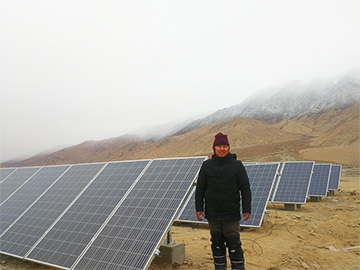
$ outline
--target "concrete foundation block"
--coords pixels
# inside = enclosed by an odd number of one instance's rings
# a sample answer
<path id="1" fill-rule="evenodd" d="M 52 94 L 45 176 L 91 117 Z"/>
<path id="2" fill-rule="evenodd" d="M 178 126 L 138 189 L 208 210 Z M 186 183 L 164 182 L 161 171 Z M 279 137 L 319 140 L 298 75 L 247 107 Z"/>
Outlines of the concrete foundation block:
<path id="1" fill-rule="evenodd" d="M 317 196 L 310 196 L 310 201 L 313 202 L 320 202 L 322 198 L 323 197 Z"/>
<path id="2" fill-rule="evenodd" d="M 268 215 L 269 215 L 267 211 L 265 211 L 262 222 L 262 224 L 266 223 L 268 219 Z"/>
<path id="3" fill-rule="evenodd" d="M 178 243 L 174 242 L 170 244 L 162 244 L 159 249 L 161 253 L 161 257 L 159 258 L 161 261 L 173 264 L 176 263 L 181 264 L 186 260 L 185 255 L 185 244 L 183 243 Z"/>
<path id="4" fill-rule="evenodd" d="M 286 210 L 295 211 L 297 209 L 297 205 L 295 204 L 284 204 L 284 209 Z"/>

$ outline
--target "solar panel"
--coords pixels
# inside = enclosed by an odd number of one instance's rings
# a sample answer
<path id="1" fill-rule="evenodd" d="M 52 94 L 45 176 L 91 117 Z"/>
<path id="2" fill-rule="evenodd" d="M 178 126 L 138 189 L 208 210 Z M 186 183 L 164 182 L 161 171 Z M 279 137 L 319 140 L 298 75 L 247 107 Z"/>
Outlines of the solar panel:
<path id="1" fill-rule="evenodd" d="M 70 268 L 109 216 L 125 194 L 144 169 L 150 160 L 143 160 L 141 161 L 132 161 L 109 163 L 91 183 L 87 188 L 50 230 L 26 257 L 28 259 L 40 262 L 44 262 L 50 265 L 67 268 Z"/>
<path id="2" fill-rule="evenodd" d="M 50 226 L 69 205 L 99 171 L 104 166 L 103 162 L 102 164 L 86 164 L 72 165 L 70 169 L 60 178 L 56 182 L 44 195 L 38 200 L 1 236 L 0 241 L 1 242 L 0 251 L 5 254 L 11 255 L 22 258 L 47 230 Z"/>
<path id="3" fill-rule="evenodd" d="M 3 181 L 17 169 L 15 168 L 0 168 L 0 184 Z"/>
<path id="4" fill-rule="evenodd" d="M 145 269 L 150 264 L 155 252 L 173 221 L 184 199 L 197 175 L 201 165 L 207 157 L 195 157 L 191 158 L 165 159 L 157 159 L 152 161 L 150 165 L 118 206 L 115 213 L 99 233 L 93 243 L 89 245 L 88 249 L 82 254 L 72 268 L 77 269 Z"/>
<path id="5" fill-rule="evenodd" d="M 195 190 L 196 190 L 195 186 L 194 186 L 191 191 L 191 192 L 189 196 L 185 202 L 183 207 L 180 212 L 177 218 L 175 219 L 178 221 L 184 222 L 199 223 L 207 223 L 207 219 L 204 218 L 202 221 L 198 221 L 196 217 L 195 200 Z"/>
<path id="6" fill-rule="evenodd" d="M 304 162 L 293 161 L 289 161 L 284 163 L 282 167 L 281 174 L 274 191 L 274 195 L 272 199 L 273 202 L 293 204 L 305 204 L 307 197 L 312 174 L 314 165 L 314 161 Z"/>
<path id="7" fill-rule="evenodd" d="M 57 166 L 53 167 L 43 167 L 31 178 L 9 198 L 0 205 L 1 209 L 0 236 L 17 218 L 19 218 L 24 211 L 36 201 L 43 192 L 53 184 L 55 180 L 61 176 L 70 166 Z"/>
<path id="8" fill-rule="evenodd" d="M 340 179 L 341 175 L 342 165 L 332 165 L 331 170 L 331 172 L 329 182 L 328 190 L 338 190 L 340 186 Z"/>
<path id="9" fill-rule="evenodd" d="M 33 175 L 41 168 L 37 167 L 30 167 L 28 168 L 20 168 L 15 171 L 10 175 L 2 182 L 0 184 L 1 193 L 0 194 L 0 203 L 2 203 L 10 196 L 22 185 Z"/>
<path id="10" fill-rule="evenodd" d="M 244 165 L 248 175 L 251 186 L 252 196 L 252 211 L 251 216 L 249 220 L 245 222 L 242 219 L 239 224 L 243 227 L 260 227 L 264 216 L 266 207 L 270 196 L 270 191 L 272 187 L 280 166 L 280 163 L 261 163 L 257 164 L 251 163 L 245 163 Z M 202 221 L 197 221 L 195 213 L 195 188 L 190 197 L 185 204 L 178 218 L 179 221 L 188 222 L 203 223 L 207 222 L 206 218 Z"/>
<path id="11" fill-rule="evenodd" d="M 270 202 L 273 197 L 275 193 L 276 188 L 278 184 L 279 178 L 280 180 L 280 174 L 275 180 L 272 188 L 270 194 L 270 199 L 269 197 Z M 279 170 L 282 171 L 282 169 L 284 165 L 283 161 L 282 163 L 281 161 L 280 164 Z"/>
<path id="12" fill-rule="evenodd" d="M 269 164 L 264 164 L 250 165 L 245 167 L 249 177 L 251 185 L 252 197 L 252 211 L 250 219 L 246 221 L 241 220 L 240 222 L 241 226 L 248 227 L 260 227 L 264 216 L 266 207 L 270 197 L 270 192 L 272 189 L 274 182 L 277 177 L 279 171 L 280 163 L 273 163 Z"/>
<path id="13" fill-rule="evenodd" d="M 309 187 L 308 196 L 326 196 L 327 194 L 330 175 L 331 168 L 331 164 L 315 164 L 314 167 L 314 172 L 311 178 L 310 186 Z"/>

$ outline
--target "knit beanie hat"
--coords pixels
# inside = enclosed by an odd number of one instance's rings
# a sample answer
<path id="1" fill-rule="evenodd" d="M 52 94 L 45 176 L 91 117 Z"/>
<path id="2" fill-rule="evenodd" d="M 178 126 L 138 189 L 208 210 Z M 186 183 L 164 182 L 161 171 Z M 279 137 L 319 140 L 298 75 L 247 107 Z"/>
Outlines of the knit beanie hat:
<path id="1" fill-rule="evenodd" d="M 213 146 L 224 145 L 228 145 L 229 147 L 229 142 L 226 134 L 224 134 L 220 132 L 215 135 L 215 139 L 213 143 Z"/>

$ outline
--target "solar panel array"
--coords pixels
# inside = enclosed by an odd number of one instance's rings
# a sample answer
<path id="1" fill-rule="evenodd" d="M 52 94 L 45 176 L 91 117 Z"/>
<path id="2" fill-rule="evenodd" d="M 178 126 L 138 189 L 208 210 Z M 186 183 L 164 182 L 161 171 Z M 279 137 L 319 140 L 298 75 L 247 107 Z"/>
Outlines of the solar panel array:
<path id="1" fill-rule="evenodd" d="M 308 196 L 326 196 L 327 191 L 331 190 L 331 178 L 335 190 L 339 189 L 339 185 L 341 170 L 341 165 L 321 164 L 316 164 L 312 161 L 308 162 L 304 162 L 294 161 L 295 162 L 273 163 L 268 162 L 258 163 L 243 163 L 246 169 L 251 183 L 252 195 L 252 214 L 250 219 L 246 222 L 241 221 L 240 224 L 243 227 L 260 227 L 268 201 L 290 204 L 305 204 Z M 197 221 L 195 213 L 195 186 L 186 201 L 184 206 L 177 218 L 178 221 L 196 223 L 207 223 L 206 218 L 202 221 Z M 266 174 L 264 168 L 270 164 L 276 164 L 276 169 L 269 167 Z M 268 183 L 271 183 L 270 188 L 270 192 L 268 195 Z M 335 166 L 335 170 L 331 169 Z"/>
<path id="2" fill-rule="evenodd" d="M 240 225 L 244 227 L 260 227 L 262 223 L 265 212 L 266 207 L 270 196 L 271 189 L 279 171 L 280 163 L 262 163 L 258 164 L 250 163 L 244 165 L 250 180 L 252 195 L 252 211 L 250 219 L 247 221 L 240 220 Z M 194 191 L 193 191 L 177 219 L 177 220 L 185 222 L 200 223 L 204 223 L 208 220 L 199 221 L 196 219 L 195 212 L 195 195 Z"/>
<path id="3" fill-rule="evenodd" d="M 1 213 L 0 228 L 0 252 L 9 255 L 65 269 L 146 269 L 150 264 L 154 254 L 175 219 L 188 222 L 196 222 L 195 207 L 194 183 L 202 163 L 207 157 L 192 157 L 188 158 L 178 158 L 83 164 L 19 168 L 0 168 L 0 209 Z M 241 221 L 240 225 L 246 227 L 257 227 L 261 226 L 267 204 L 270 199 L 274 202 L 300 204 L 305 203 L 307 196 L 326 196 L 327 190 L 338 190 L 342 165 L 318 164 L 311 162 L 285 162 L 283 163 L 244 163 L 250 180 L 253 198 L 251 218 L 247 222 Z M 185 198 L 188 199 L 181 210 Z"/>
<path id="4" fill-rule="evenodd" d="M 0 169 L 2 180 L 0 188 L 7 182 L 7 192 L 0 209 L 2 214 L 0 240 L 0 252 L 9 255 L 65 269 L 144 269 L 151 263 L 152 257 L 172 223 L 184 198 L 189 192 L 201 165 L 207 157 L 192 157 L 188 158 L 160 159 L 105 163 L 81 164 L 32 168 L 19 168 L 13 171 L 6 169 Z M 28 179 L 22 174 L 27 170 Z"/>

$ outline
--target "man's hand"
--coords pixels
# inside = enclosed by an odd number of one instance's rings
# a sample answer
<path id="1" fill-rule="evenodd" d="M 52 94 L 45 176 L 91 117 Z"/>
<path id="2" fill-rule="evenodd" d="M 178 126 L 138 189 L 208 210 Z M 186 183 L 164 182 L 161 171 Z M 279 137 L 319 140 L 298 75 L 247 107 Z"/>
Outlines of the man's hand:
<path id="1" fill-rule="evenodd" d="M 196 212 L 196 216 L 199 221 L 201 221 L 204 217 L 204 212 L 200 211 L 198 212 Z"/>
<path id="2" fill-rule="evenodd" d="M 246 221 L 250 218 L 251 214 L 249 213 L 243 213 L 244 221 Z"/>

